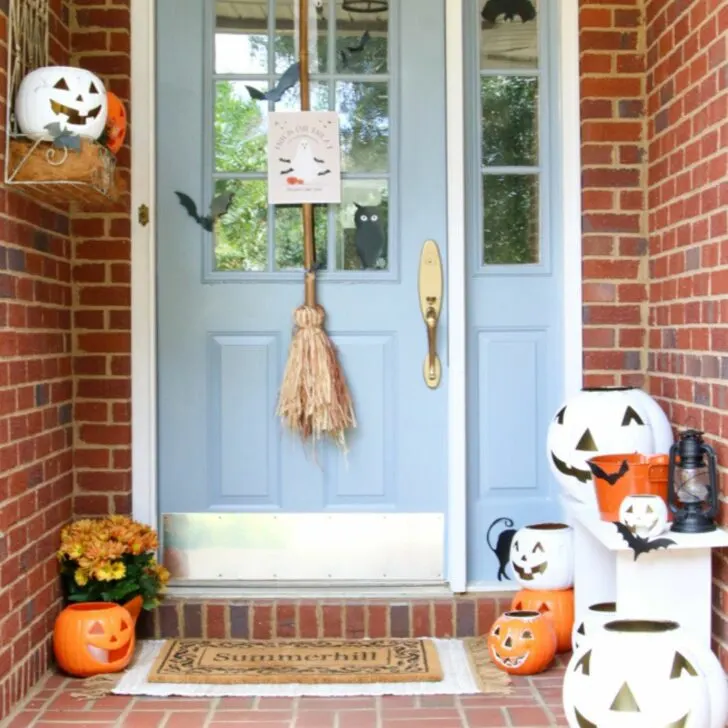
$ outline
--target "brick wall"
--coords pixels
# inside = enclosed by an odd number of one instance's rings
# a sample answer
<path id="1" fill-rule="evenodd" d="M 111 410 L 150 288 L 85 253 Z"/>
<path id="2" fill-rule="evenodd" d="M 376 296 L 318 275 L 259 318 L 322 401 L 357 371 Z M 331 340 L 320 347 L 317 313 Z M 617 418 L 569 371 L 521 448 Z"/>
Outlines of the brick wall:
<path id="1" fill-rule="evenodd" d="M 583 240 L 583 323 L 585 385 L 591 386 L 620 385 L 643 386 L 646 355 L 647 252 L 645 202 L 646 167 L 645 80 L 645 36 L 642 21 L 642 0 L 580 0 L 580 24 Z"/>
<path id="2" fill-rule="evenodd" d="M 717 450 L 723 473 L 723 493 L 728 495 L 728 481 L 725 476 L 728 459 L 728 257 L 728 5 L 710 0 L 696 0 L 688 3 L 675 0 L 651 0 L 646 4 L 647 46 L 647 117 L 649 132 L 648 186 L 649 220 L 649 386 L 678 428 L 694 427 L 704 430 Z M 728 667 L 728 554 L 721 553 L 714 556 L 714 636 L 724 666 Z M 723 504 L 722 523 L 728 526 L 728 511 Z"/>
<path id="3" fill-rule="evenodd" d="M 43 207 L 4 186 L 0 191 L 0 720 L 47 668 L 50 650 L 49 637 L 61 601 L 55 556 L 58 527 L 72 515 L 72 474 L 71 247 L 68 212 Z M 51 55 L 55 63 L 67 62 L 69 42 L 67 10 L 59 0 L 51 0 Z M 0 65 L 0 124 L 5 127 L 8 2 L 0 2 L 0 42 L 2 49 Z"/>
<path id="4" fill-rule="evenodd" d="M 131 463 L 130 349 L 131 345 L 130 230 L 128 195 L 113 213 L 74 215 L 72 222 L 74 303 L 73 322 L 73 360 L 75 392 L 74 416 L 75 438 L 74 468 L 75 472 L 74 510 L 76 515 L 115 513 L 130 513 Z M 129 0 L 72 0 L 70 17 L 72 64 L 90 69 L 99 75 L 110 90 L 118 95 L 129 111 L 130 87 L 130 63 Z M 117 156 L 117 164 L 124 172 L 129 190 L 129 133 L 125 145 Z"/>

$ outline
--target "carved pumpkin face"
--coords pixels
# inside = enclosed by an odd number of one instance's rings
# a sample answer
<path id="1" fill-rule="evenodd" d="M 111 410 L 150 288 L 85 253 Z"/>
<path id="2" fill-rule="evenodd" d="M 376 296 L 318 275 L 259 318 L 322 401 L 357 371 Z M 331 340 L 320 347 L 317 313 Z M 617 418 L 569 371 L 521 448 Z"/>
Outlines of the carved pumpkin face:
<path id="1" fill-rule="evenodd" d="M 125 668 L 131 659 L 135 647 L 134 618 L 124 607 L 110 603 L 99 603 L 89 602 L 68 606 L 58 617 L 54 630 L 54 652 L 59 666 L 70 674 L 82 677 L 98 674 L 118 671 Z"/>
<path id="2" fill-rule="evenodd" d="M 512 601 L 511 608 L 515 610 L 521 610 L 536 611 L 552 620 L 557 638 L 557 653 L 568 652 L 572 646 L 572 631 L 574 624 L 574 589 L 554 590 L 537 590 L 523 589 L 517 593 Z"/>
<path id="3" fill-rule="evenodd" d="M 655 495 L 635 495 L 626 496 L 623 500 L 619 512 L 620 520 L 634 534 L 643 538 L 653 538 L 663 533 L 668 528 L 668 514 L 667 507 L 663 499 Z"/>
<path id="4" fill-rule="evenodd" d="M 567 589 L 573 585 L 573 530 L 565 524 L 555 523 L 545 523 L 528 526 L 519 530 L 513 540 L 510 554 L 511 566 L 518 582 L 526 589 Z"/>
<path id="5" fill-rule="evenodd" d="M 494 624 L 488 637 L 488 649 L 493 663 L 502 670 L 511 674 L 528 675 L 543 671 L 552 663 L 556 649 L 556 636 L 552 622 L 537 611 L 509 611 L 500 616 Z"/>
<path id="6" fill-rule="evenodd" d="M 708 726 L 709 696 L 706 683 L 691 653 L 682 649 L 679 634 L 671 634 L 679 626 L 673 622 L 626 621 L 607 622 L 603 631 L 585 646 L 575 652 L 568 666 L 564 681 L 564 706 L 569 726 L 575 728 L 692 728 Z"/>
<path id="7" fill-rule="evenodd" d="M 548 460 L 553 473 L 566 492 L 579 501 L 593 503 L 595 498 L 591 472 L 586 461 L 599 454 L 638 453 L 650 454 L 655 452 L 655 439 L 650 422 L 650 413 L 641 396 L 634 396 L 631 388 L 613 388 L 609 389 L 584 389 L 559 409 L 549 427 L 547 439 Z"/>
<path id="8" fill-rule="evenodd" d="M 59 66 L 50 66 L 34 70 L 24 77 L 18 89 L 15 102 L 15 115 L 22 134 L 34 139 L 52 140 L 46 128 L 47 125 L 56 123 L 73 134 L 96 140 L 104 130 L 107 118 L 107 96 L 103 83 L 96 75 L 84 69 Z"/>

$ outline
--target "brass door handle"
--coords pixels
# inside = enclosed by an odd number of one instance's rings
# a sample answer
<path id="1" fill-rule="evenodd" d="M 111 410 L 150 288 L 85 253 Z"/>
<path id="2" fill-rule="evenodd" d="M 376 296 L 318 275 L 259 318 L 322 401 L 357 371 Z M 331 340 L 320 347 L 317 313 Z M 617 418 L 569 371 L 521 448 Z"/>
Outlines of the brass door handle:
<path id="1" fill-rule="evenodd" d="M 443 284 L 442 264 L 438 247 L 434 241 L 429 240 L 424 243 L 420 261 L 419 280 L 419 287 L 420 307 L 426 327 L 428 348 L 424 363 L 424 378 L 428 387 L 432 389 L 437 388 L 441 380 L 442 367 L 437 351 L 437 328 L 442 306 Z"/>

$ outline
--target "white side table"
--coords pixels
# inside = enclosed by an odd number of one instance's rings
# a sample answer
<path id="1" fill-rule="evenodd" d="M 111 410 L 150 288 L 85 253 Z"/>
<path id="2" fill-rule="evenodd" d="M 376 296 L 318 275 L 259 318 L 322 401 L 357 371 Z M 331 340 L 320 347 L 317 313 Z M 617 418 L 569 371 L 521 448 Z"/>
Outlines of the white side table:
<path id="1" fill-rule="evenodd" d="M 619 613 L 632 618 L 665 619 L 674 620 L 710 649 L 711 633 L 711 548 L 728 546 L 728 533 L 720 528 L 712 533 L 691 535 L 668 532 L 662 535 L 675 541 L 675 545 L 642 554 L 634 561 L 634 554 L 612 523 L 601 520 L 594 507 L 562 499 L 568 522 L 574 527 L 575 549 L 575 618 L 579 621 L 589 605 L 600 602 L 616 601 Z"/>

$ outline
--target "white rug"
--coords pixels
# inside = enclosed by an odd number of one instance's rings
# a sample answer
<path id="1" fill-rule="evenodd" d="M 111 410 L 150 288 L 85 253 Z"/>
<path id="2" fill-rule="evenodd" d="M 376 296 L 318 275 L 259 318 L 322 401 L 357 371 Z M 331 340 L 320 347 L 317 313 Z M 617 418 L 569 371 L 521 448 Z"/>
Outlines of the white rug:
<path id="1" fill-rule="evenodd" d="M 481 693 L 472 672 L 465 648 L 460 640 L 434 639 L 445 678 L 438 682 L 406 683 L 308 684 L 267 684 L 221 685 L 149 683 L 146 678 L 165 641 L 148 641 L 143 643 L 132 665 L 123 675 L 112 692 L 117 695 L 139 695 L 161 697 L 176 696 L 217 697 L 258 696 L 269 697 L 326 696 L 434 695 L 464 695 Z"/>

